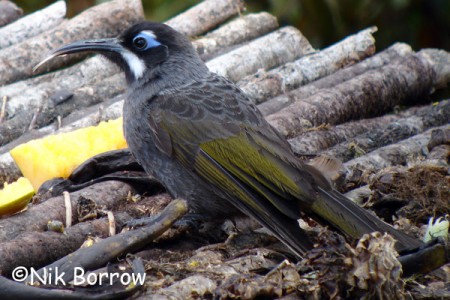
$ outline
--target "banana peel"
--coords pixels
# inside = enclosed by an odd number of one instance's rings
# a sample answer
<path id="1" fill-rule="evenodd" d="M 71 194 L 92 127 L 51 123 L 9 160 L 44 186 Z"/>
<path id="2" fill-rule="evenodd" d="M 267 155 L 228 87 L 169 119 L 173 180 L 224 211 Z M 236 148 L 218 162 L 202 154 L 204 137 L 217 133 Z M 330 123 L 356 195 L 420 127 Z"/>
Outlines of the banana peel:
<path id="1" fill-rule="evenodd" d="M 24 177 L 28 178 L 33 186 L 36 192 L 43 182 L 55 178 L 68 178 L 75 168 L 94 155 L 112 150 L 127 148 L 127 145 L 123 135 L 122 124 L 122 118 L 119 119 L 102 122 L 96 126 L 92 126 L 75 130 L 71 132 L 52 135 L 39 139 L 33 140 L 18 146 L 11 150 L 10 153 L 21 171 Z"/>
<path id="2" fill-rule="evenodd" d="M 6 183 L 5 182 L 4 187 L 0 192 L 0 216 L 9 215 L 17 212 L 25 208 L 28 204 L 35 192 L 33 187 L 30 181 L 27 178 L 21 177 L 18 180 L 10 184 Z"/>
<path id="3" fill-rule="evenodd" d="M 68 178 L 75 168 L 94 155 L 112 150 L 127 148 L 127 145 L 123 135 L 122 124 L 122 118 L 117 119 L 100 123 L 96 126 L 92 126 L 75 130 L 71 132 L 52 135 L 39 139 L 33 140 L 18 146 L 11 150 L 10 153 L 22 173 L 23 177 L 19 178 L 16 182 L 9 184 L 5 183 L 4 189 L 0 191 L 0 216 L 16 213 L 26 207 L 34 194 L 45 181 L 55 178 Z"/>

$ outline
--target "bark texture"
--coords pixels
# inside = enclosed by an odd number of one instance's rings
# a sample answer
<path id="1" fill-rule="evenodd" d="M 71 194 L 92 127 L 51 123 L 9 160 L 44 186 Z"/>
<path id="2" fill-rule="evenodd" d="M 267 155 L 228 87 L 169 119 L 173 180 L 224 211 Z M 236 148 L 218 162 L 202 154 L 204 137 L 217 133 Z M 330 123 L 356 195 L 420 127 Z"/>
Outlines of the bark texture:
<path id="1" fill-rule="evenodd" d="M 407 55 L 406 57 L 376 70 L 366 72 L 352 79 L 337 85 L 330 89 L 322 89 L 314 95 L 304 99 L 298 97 L 295 90 L 287 94 L 296 102 L 268 117 L 269 122 L 283 135 L 287 137 L 292 137 L 303 131 L 305 127 L 312 127 L 324 124 L 336 124 L 382 114 L 391 110 L 397 105 L 401 105 L 419 103 L 426 100 L 433 87 L 435 72 L 430 64 L 416 55 Z"/>
<path id="2" fill-rule="evenodd" d="M 338 70 L 367 58 L 375 53 L 375 41 L 372 35 L 376 30 L 376 28 L 370 28 L 348 37 L 340 42 L 320 51 L 311 54 L 289 63 L 266 72 L 262 71 L 241 80 L 239 84 L 245 93 L 258 104 L 265 101 L 266 99 L 271 98 L 331 74 Z"/>
<path id="3" fill-rule="evenodd" d="M 29 38 L 33 37 L 57 26 L 62 23 L 66 14 L 66 3 L 63 1 L 59 1 L 41 10 L 26 16 L 6 26 L 0 28 L 0 49 L 5 48 Z"/>
<path id="4" fill-rule="evenodd" d="M 257 39 L 250 43 L 227 53 L 212 60 L 207 63 L 208 68 L 212 71 L 218 74 L 226 77 L 235 82 L 246 76 L 255 72 L 259 69 L 269 69 L 276 66 L 296 59 L 301 56 L 308 54 L 314 51 L 312 47 L 302 34 L 296 29 L 292 27 L 284 27 L 272 33 Z M 226 68 L 224 62 L 227 62 Z"/>

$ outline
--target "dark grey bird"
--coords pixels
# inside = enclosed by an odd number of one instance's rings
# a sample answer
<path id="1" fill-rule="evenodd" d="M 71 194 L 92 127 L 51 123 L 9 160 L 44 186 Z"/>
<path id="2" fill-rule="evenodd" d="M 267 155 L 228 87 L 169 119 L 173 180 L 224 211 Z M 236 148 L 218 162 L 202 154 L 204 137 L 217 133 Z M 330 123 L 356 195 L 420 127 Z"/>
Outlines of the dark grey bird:
<path id="1" fill-rule="evenodd" d="M 145 170 L 160 181 L 172 196 L 187 199 L 192 212 L 223 218 L 242 212 L 254 218 L 267 228 L 296 254 L 302 256 L 312 247 L 307 235 L 299 228 L 297 220 L 303 212 L 353 238 L 375 231 L 387 232 L 395 237 L 398 251 L 414 249 L 420 246 L 421 242 L 395 229 L 348 199 L 334 189 L 327 178 L 316 168 L 298 160 L 283 137 L 268 124 L 256 107 L 234 83 L 209 71 L 187 38 L 167 25 L 150 22 L 144 22 L 132 26 L 118 38 L 80 41 L 65 46 L 55 51 L 51 57 L 83 51 L 99 52 L 117 65 L 124 71 L 128 87 L 123 113 L 125 137 L 132 153 Z"/>

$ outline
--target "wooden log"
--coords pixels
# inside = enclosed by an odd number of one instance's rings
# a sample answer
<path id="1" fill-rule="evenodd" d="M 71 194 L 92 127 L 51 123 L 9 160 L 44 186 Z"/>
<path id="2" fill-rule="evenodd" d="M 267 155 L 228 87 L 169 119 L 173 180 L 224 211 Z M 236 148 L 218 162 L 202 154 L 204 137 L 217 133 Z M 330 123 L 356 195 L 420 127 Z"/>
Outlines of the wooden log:
<path id="1" fill-rule="evenodd" d="M 53 133 L 69 132 L 84 127 L 97 125 L 99 122 L 118 118 L 122 116 L 122 111 L 124 94 L 114 95 L 116 93 L 115 89 L 111 89 L 112 94 L 112 98 L 99 103 L 95 104 L 97 98 L 95 94 L 92 94 L 92 90 L 85 91 L 81 94 L 74 95 L 64 107 L 60 107 L 59 111 L 64 110 L 70 111 L 70 107 L 74 105 L 78 107 L 77 98 L 81 101 L 84 101 L 94 105 L 78 110 L 72 110 L 70 114 L 64 118 L 60 118 L 51 124 L 37 129 L 27 131 L 14 140 L 0 148 L 0 166 L 2 166 L 10 172 L 10 159 L 6 156 L 2 156 L 18 145 L 25 143 L 31 140 L 40 138 Z M 48 117 L 51 111 L 47 110 L 42 118 Z M 116 74 L 109 80 L 114 80 L 114 76 L 120 76 L 120 74 Z M 2 173 L 0 169 L 0 177 L 8 173 Z M 86 88 L 81 88 L 81 90 L 86 90 Z M 27 119 L 27 124 L 31 121 Z M 116 86 L 120 89 L 122 86 Z"/>
<path id="2" fill-rule="evenodd" d="M 166 22 L 166 24 L 188 36 L 197 36 L 213 28 L 230 18 L 230 17 L 239 13 L 244 9 L 244 2 L 241 0 L 206 0 Z"/>
<path id="3" fill-rule="evenodd" d="M 372 35 L 377 30 L 375 26 L 352 35 L 337 43 L 316 53 L 302 57 L 297 60 L 266 72 L 258 72 L 243 79 L 239 83 L 243 91 L 253 100 L 258 104 L 263 102 L 268 99 L 331 74 L 345 67 L 356 63 L 374 54 L 375 50 L 375 40 Z"/>
<path id="4" fill-rule="evenodd" d="M 207 63 L 208 68 L 213 72 L 226 77 L 235 82 L 246 76 L 255 72 L 259 69 L 269 69 L 274 67 L 294 60 L 302 56 L 313 52 L 314 50 L 304 36 L 296 29 L 292 27 L 284 27 L 272 33 L 259 38 L 241 47 L 215 58 Z"/>
<path id="5" fill-rule="evenodd" d="M 80 128 L 97 125 L 101 121 L 115 119 L 122 116 L 124 94 L 121 94 L 106 102 L 98 104 L 80 111 L 75 111 L 62 121 L 62 127 L 59 127 L 54 124 L 49 125 L 36 130 L 28 131 L 17 139 L 10 143 L 0 148 L 0 182 L 10 182 L 16 180 L 21 176 L 21 172 L 13 159 L 9 153 L 10 150 L 16 146 L 29 141 L 33 139 L 40 138 L 53 133 L 68 132 Z"/>
<path id="6" fill-rule="evenodd" d="M 82 112 L 79 113 L 85 116 L 82 118 L 73 118 L 71 123 L 67 124 L 61 128 L 58 132 L 68 132 L 83 127 L 95 125 L 102 121 L 118 118 L 122 116 L 123 104 L 125 95 L 122 94 L 117 96 L 109 101 L 110 105 L 106 106 L 106 102 L 104 107 L 99 107 L 97 104 L 97 107 L 90 108 L 91 113 L 86 115 Z"/>
<path id="7" fill-rule="evenodd" d="M 56 73 L 49 74 L 29 79 L 5 86 L 0 87 L 0 95 L 5 95 L 12 98 L 12 96 L 22 93 L 25 90 L 45 81 L 57 80 L 59 78 L 66 78 L 68 82 L 74 83 L 78 87 L 83 85 L 83 82 L 77 84 L 76 78 L 90 78 L 94 76 L 99 76 L 99 79 L 113 75 L 113 73 L 118 72 L 118 69 L 113 67 L 113 65 L 103 58 L 96 56 L 72 67 L 67 68 Z M 180 31 L 184 29 L 182 26 L 186 23 L 190 22 L 191 13 L 187 11 L 166 22 L 166 24 L 171 24 L 175 29 Z M 197 12 L 202 14 L 198 17 L 206 19 L 208 15 L 213 14 L 214 7 L 210 5 L 207 7 L 211 10 L 205 10 L 205 6 Z M 64 82 L 53 82 L 54 85 L 59 85 L 64 84 Z M 14 114 L 14 106 L 12 106 L 11 111 L 7 111 L 11 114 Z M 196 31 L 203 33 L 205 29 L 203 28 Z M 75 74 L 76 77 L 67 78 Z M 176 18 L 178 21 L 171 21 Z M 33 94 L 37 91 L 31 91 Z M 213 1 L 204 1 L 207 2 L 215 2 Z M 82 39 L 81 35 L 78 39 Z"/>
<path id="8" fill-rule="evenodd" d="M 432 149 L 427 157 L 423 162 L 424 164 L 433 165 L 437 166 L 448 167 L 448 159 L 450 151 L 450 145 L 448 144 L 445 144 L 437 146 L 436 147 Z"/>
<path id="9" fill-rule="evenodd" d="M 380 115 L 392 109 L 395 105 L 420 103 L 427 99 L 428 94 L 432 91 L 436 75 L 431 65 L 419 56 L 411 54 L 400 60 L 368 72 L 335 86 L 331 89 L 322 89 L 317 93 L 305 99 L 297 98 L 296 90 L 289 93 L 289 97 L 296 99 L 294 103 L 274 114 L 267 116 L 268 121 L 283 135 L 291 138 L 302 132 L 307 126 L 314 127 L 323 124 L 338 124 L 352 120 Z"/>
<path id="10" fill-rule="evenodd" d="M 346 181 L 358 185 L 367 183 L 368 173 L 372 173 L 376 170 L 378 170 L 395 165 L 406 165 L 410 159 L 421 155 L 424 147 L 426 147 L 431 137 L 433 130 L 450 130 L 450 125 L 447 124 L 439 127 L 430 129 L 424 132 L 394 144 L 379 148 L 363 156 L 350 160 L 343 165 L 350 171 L 346 175 Z"/>
<path id="11" fill-rule="evenodd" d="M 33 205 L 23 212 L 9 217 L 5 219 L 0 219 L 0 241 L 3 242 L 13 239 L 20 234 L 24 232 L 37 231 L 42 231 L 46 230 L 48 220 L 58 220 L 64 223 L 66 214 L 64 205 L 63 196 L 48 199 L 44 202 L 37 205 Z M 72 206 L 72 213 L 73 219 L 78 219 L 77 205 L 80 197 L 82 197 L 93 200 L 98 207 L 103 207 L 108 210 L 117 206 L 133 190 L 129 185 L 122 182 L 114 181 L 108 181 L 95 184 L 84 189 L 70 194 Z"/>
<path id="12" fill-rule="evenodd" d="M 354 150 L 357 144 L 365 151 L 369 152 L 374 149 L 365 147 L 365 143 L 374 143 L 380 147 L 400 140 L 423 131 L 431 127 L 442 125 L 450 121 L 450 101 L 444 100 L 436 105 L 429 105 L 421 107 L 412 107 L 404 111 L 397 114 L 390 114 L 379 117 L 349 122 L 335 126 L 326 126 L 322 128 L 313 129 L 299 135 L 289 141 L 294 152 L 299 155 L 315 155 L 326 154 L 344 161 L 351 159 L 345 157 L 349 157 L 343 154 L 349 152 L 355 154 Z M 406 130 L 400 135 L 398 131 L 401 126 Z M 375 142 L 377 136 L 382 139 L 377 142 Z M 394 132 L 389 131 L 390 127 Z M 412 130 L 410 126 L 414 126 Z"/>
<path id="13" fill-rule="evenodd" d="M 360 134 L 371 131 L 377 128 L 383 127 L 388 123 L 392 122 L 400 118 L 400 116 L 391 114 L 374 118 L 358 120 L 345 123 L 334 126 L 320 126 L 316 128 L 313 128 L 302 133 L 295 137 L 288 140 L 293 151 L 300 156 L 316 156 L 323 150 L 351 139 Z"/>
<path id="14" fill-rule="evenodd" d="M 4 242 L 0 245 L 0 254 L 3 258 L 0 262 L 0 272 L 4 275 L 9 275 L 17 266 L 34 267 L 42 267 L 78 249 L 88 237 L 108 237 L 109 223 L 107 218 L 101 218 L 90 221 L 80 223 L 70 227 L 65 230 L 64 234 L 52 231 L 30 232 L 23 233 L 18 237 L 10 241 Z M 120 222 L 132 221 L 132 217 L 125 213 L 114 216 Z"/>
<path id="15" fill-rule="evenodd" d="M 13 22 L 21 17 L 23 13 L 22 9 L 12 2 L 7 0 L 1 0 L 0 3 L 0 26 L 4 26 L 12 22 Z"/>
<path id="16" fill-rule="evenodd" d="M 309 96 L 315 93 L 320 89 L 332 87 L 344 82 L 352 79 L 368 71 L 377 69 L 403 59 L 413 52 L 409 45 L 402 43 L 396 43 L 378 54 L 368 58 L 359 63 L 347 68 L 340 70 L 331 76 L 324 77 L 308 85 L 306 89 L 302 90 L 302 96 L 305 97 Z"/>
<path id="17" fill-rule="evenodd" d="M 59 1 L 41 10 L 37 11 L 1 28 L 0 29 L 0 49 L 5 48 L 35 36 L 43 32 L 54 28 L 63 22 L 66 12 L 66 5 L 65 1 Z"/>
<path id="18" fill-rule="evenodd" d="M 265 12 L 262 12 L 238 17 L 228 23 L 209 33 L 202 38 L 194 41 L 192 43 L 203 60 L 210 60 L 215 55 L 223 51 L 223 49 L 233 46 L 258 37 L 271 31 L 278 27 L 278 23 L 275 17 Z"/>
<path id="19" fill-rule="evenodd" d="M 387 145 L 392 144 L 420 133 L 430 128 L 450 123 L 450 100 L 445 100 L 435 105 L 430 105 L 418 110 L 414 115 L 408 117 L 397 119 L 390 123 L 385 123 L 381 126 L 375 129 L 360 135 L 347 141 L 321 152 L 323 154 L 335 157 L 344 162 L 352 159 L 363 153 L 367 153 Z M 354 151 L 356 147 L 359 151 Z"/>
<path id="20" fill-rule="evenodd" d="M 33 95 L 39 97 L 44 101 L 40 107 L 34 108 L 28 106 L 24 109 L 19 109 L 13 117 L 6 121 L 0 124 L 0 145 L 5 145 L 20 136 L 28 130 L 45 126 L 55 121 L 57 117 L 63 118 L 73 111 L 78 109 L 82 109 L 103 101 L 124 92 L 125 88 L 124 84 L 120 84 L 123 79 L 123 74 L 117 74 L 99 81 L 90 82 L 88 86 L 83 86 L 75 90 L 76 86 L 55 86 L 44 84 L 48 87 L 40 92 L 46 92 L 39 95 Z M 29 125 L 32 119 L 34 124 Z M 0 153 L 5 150 L 0 148 Z M 70 84 L 67 80 L 63 81 Z M 30 93 L 24 93 L 25 95 Z"/>
<path id="21" fill-rule="evenodd" d="M 9 117 L 14 116 L 18 110 L 28 109 L 28 107 L 35 108 L 43 105 L 43 101 L 47 98 L 47 96 L 58 89 L 73 90 L 110 76 L 119 71 L 117 67 L 101 56 L 95 56 L 80 63 L 57 72 L 51 73 L 6 85 L 0 87 L 0 95 L 9 97 L 6 108 L 6 112 Z"/>
<path id="22" fill-rule="evenodd" d="M 447 87 L 450 80 L 450 52 L 444 50 L 436 49 L 424 49 L 416 53 L 420 56 L 428 61 L 432 65 L 434 70 L 436 74 L 434 83 L 433 83 L 436 89 L 443 88 Z"/>
<path id="23" fill-rule="evenodd" d="M 76 40 L 103 37 L 111 37 L 117 35 L 132 24 L 143 19 L 143 10 L 140 0 L 125 1 L 127 0 L 114 0 L 114 1 L 103 3 L 87 10 L 70 20 L 64 22 L 56 28 L 40 35 L 26 40 L 13 46 L 0 50 L 0 64 L 3 70 L 0 74 L 0 84 L 8 83 L 28 77 L 33 76 L 33 67 L 39 63 L 43 58 L 43 54 Z M 73 55 L 53 60 L 38 70 L 38 73 L 48 72 L 64 65 L 68 65 L 71 61 L 84 56 Z"/>
<path id="24" fill-rule="evenodd" d="M 258 107 L 264 115 L 268 115 L 274 113 L 291 104 L 297 99 L 301 99 L 306 98 L 316 93 L 321 89 L 330 88 L 334 86 L 356 77 L 370 70 L 376 69 L 394 61 L 400 59 L 409 53 L 413 53 L 410 46 L 402 43 L 397 43 L 377 54 L 349 67 L 342 69 L 330 75 L 317 80 L 297 89 L 295 98 L 287 94 L 278 96 L 260 104 Z"/>
<path id="25" fill-rule="evenodd" d="M 109 234 L 109 223 L 107 218 L 98 218 L 100 219 L 89 220 L 78 223 L 65 229 L 63 234 L 58 232 L 49 231 L 31 232 L 31 231 L 22 233 L 14 239 L 0 244 L 0 254 L 2 258 L 0 262 L 0 273 L 5 275 L 10 273 L 16 266 L 35 267 L 41 267 L 51 263 L 75 251 L 85 242 L 88 237 L 108 238 Z M 126 223 L 136 218 L 148 217 L 148 210 L 152 211 L 154 206 L 159 206 L 162 204 L 170 202 L 170 197 L 166 193 L 148 197 L 144 197 L 136 203 L 131 201 L 121 203 L 114 208 L 114 221 L 117 228 L 122 228 Z M 164 206 L 152 214 L 158 213 Z"/>
<path id="26" fill-rule="evenodd" d="M 430 141 L 429 142 L 427 146 L 428 151 L 429 151 L 433 150 L 436 146 L 445 145 L 450 145 L 450 131 L 446 130 L 434 130 L 431 135 Z M 447 113 L 447 118 L 449 118 L 449 116 Z"/>

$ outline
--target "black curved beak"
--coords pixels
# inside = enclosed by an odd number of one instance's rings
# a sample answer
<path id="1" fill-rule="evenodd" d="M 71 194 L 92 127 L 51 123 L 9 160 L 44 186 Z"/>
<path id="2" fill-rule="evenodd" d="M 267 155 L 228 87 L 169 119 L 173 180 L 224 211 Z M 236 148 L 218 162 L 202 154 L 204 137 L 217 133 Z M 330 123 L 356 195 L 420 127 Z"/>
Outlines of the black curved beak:
<path id="1" fill-rule="evenodd" d="M 32 69 L 35 71 L 41 66 L 55 57 L 63 55 L 71 54 L 81 52 L 107 52 L 120 53 L 123 49 L 118 38 L 106 38 L 104 39 L 99 39 L 78 41 L 61 47 L 55 50 L 47 57 L 39 63 Z"/>

